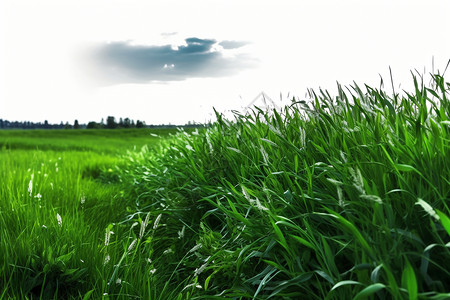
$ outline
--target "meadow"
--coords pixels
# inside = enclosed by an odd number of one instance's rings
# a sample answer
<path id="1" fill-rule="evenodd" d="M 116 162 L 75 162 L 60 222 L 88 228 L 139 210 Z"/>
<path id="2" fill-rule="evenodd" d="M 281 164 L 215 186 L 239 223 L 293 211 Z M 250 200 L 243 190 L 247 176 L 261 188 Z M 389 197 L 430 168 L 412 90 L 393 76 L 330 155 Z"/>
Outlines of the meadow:
<path id="1" fill-rule="evenodd" d="M 338 95 L 332 96 L 326 91 L 310 91 L 308 100 L 292 99 L 292 103 L 278 111 L 268 111 L 256 108 L 249 114 L 235 114 L 235 119 L 227 120 L 217 113 L 217 120 L 205 128 L 168 135 L 163 132 L 135 136 L 105 131 L 110 136 L 99 143 L 101 133 L 58 131 L 59 137 L 42 130 L 33 141 L 33 132 L 0 132 L 0 179 L 0 231 L 0 284 L 3 288 L 0 298 L 47 299 L 406 299 L 450 299 L 450 85 L 437 73 L 428 86 L 418 77 L 413 77 L 415 89 L 400 95 L 367 86 L 340 87 Z"/>
<path id="2" fill-rule="evenodd" d="M 121 161 L 120 155 L 141 149 L 145 145 L 154 145 L 164 136 L 168 135 L 174 130 L 158 130 L 136 129 L 134 130 L 18 130 L 0 131 L 0 226 L 1 230 L 0 251 L 0 274 L 1 299 L 17 298 L 22 299 L 64 299 L 81 295 L 97 288 L 101 291 L 106 288 L 103 279 L 107 277 L 111 267 L 103 264 L 105 259 L 105 229 L 111 224 L 123 219 L 126 215 L 126 202 L 117 184 L 111 182 L 112 171 Z M 95 298 L 102 297 L 100 292 Z"/>

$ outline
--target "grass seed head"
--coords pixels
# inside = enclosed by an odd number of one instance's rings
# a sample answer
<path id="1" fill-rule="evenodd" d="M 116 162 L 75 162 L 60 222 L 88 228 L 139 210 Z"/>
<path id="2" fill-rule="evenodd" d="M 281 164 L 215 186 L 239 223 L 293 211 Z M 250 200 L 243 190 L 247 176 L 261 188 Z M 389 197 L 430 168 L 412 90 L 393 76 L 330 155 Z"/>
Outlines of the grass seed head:
<path id="1" fill-rule="evenodd" d="M 58 224 L 61 228 L 62 226 L 62 219 L 61 214 L 60 216 L 58 212 L 56 216 Z"/>
<path id="2" fill-rule="evenodd" d="M 153 228 L 155 231 L 158 226 L 162 215 L 163 214 L 159 214 L 155 220 L 153 227 Z"/>
<path id="3" fill-rule="evenodd" d="M 111 259 L 109 254 L 107 253 L 105 256 L 103 264 L 105 265 L 109 263 L 110 259 Z"/>
<path id="4" fill-rule="evenodd" d="M 145 232 L 145 230 L 149 222 L 150 215 L 150 211 L 149 214 L 148 212 L 145 219 L 141 224 L 140 232 L 139 237 L 140 240 L 143 236 Z"/>
<path id="5" fill-rule="evenodd" d="M 110 238 L 113 233 L 114 235 L 114 233 L 109 227 L 106 229 L 105 236 L 105 246 L 108 246 L 110 242 Z"/>
<path id="6" fill-rule="evenodd" d="M 191 249 L 190 249 L 188 253 L 191 253 L 196 251 L 202 247 L 202 244 L 197 244 Z"/>
<path id="7" fill-rule="evenodd" d="M 135 238 L 129 246 L 127 250 L 127 251 L 129 255 L 134 248 L 137 242 L 137 238 L 136 240 Z"/>
<path id="8" fill-rule="evenodd" d="M 30 197 L 32 196 L 33 184 L 33 180 L 32 178 L 29 182 L 28 187 L 28 192 Z"/>
<path id="9" fill-rule="evenodd" d="M 440 219 L 439 217 L 433 208 L 426 202 L 423 199 L 419 198 L 418 197 L 418 202 L 417 200 L 416 205 L 420 205 L 425 211 L 427 213 L 436 220 L 438 221 Z"/>

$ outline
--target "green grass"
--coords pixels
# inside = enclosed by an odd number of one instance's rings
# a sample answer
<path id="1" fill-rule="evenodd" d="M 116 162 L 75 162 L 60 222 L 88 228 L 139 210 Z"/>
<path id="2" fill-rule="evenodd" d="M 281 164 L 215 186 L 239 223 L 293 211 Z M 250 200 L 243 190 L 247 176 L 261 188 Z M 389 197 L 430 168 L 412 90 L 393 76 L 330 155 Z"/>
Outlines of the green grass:
<path id="1" fill-rule="evenodd" d="M 386 92 L 366 86 L 364 91 L 356 85 L 345 90 L 340 87 L 338 97 L 333 98 L 325 91 L 311 92 L 311 102 L 295 101 L 281 111 L 267 112 L 257 109 L 250 115 L 236 115 L 236 120 L 230 121 L 221 117 L 205 131 L 182 133 L 155 151 L 145 149 L 129 156 L 129 165 L 118 172 L 119 179 L 127 183 L 126 194 L 134 196 L 139 204 L 129 222 L 139 222 L 148 212 L 150 221 L 161 215 L 160 227 L 139 237 L 139 225 L 133 231 L 138 244 L 123 271 L 129 272 L 130 265 L 139 266 L 134 273 L 144 274 L 137 282 L 118 269 L 118 276 L 136 285 L 121 286 L 120 292 L 153 299 L 171 292 L 167 299 L 340 299 L 448 299 L 450 295 L 450 272 L 447 266 L 450 259 L 449 201 L 450 197 L 450 118 L 449 86 L 440 75 L 435 75 L 431 87 L 426 87 L 414 78 L 415 90 L 410 94 L 389 96 Z M 149 282 L 154 283 L 153 290 L 141 289 Z M 152 264 L 142 264 L 145 257 L 152 259 Z M 153 275 L 147 275 L 151 269 L 157 269 Z"/>
<path id="2" fill-rule="evenodd" d="M 105 264 L 105 256 L 113 258 L 122 254 L 122 243 L 115 238 L 121 231 L 120 226 L 116 226 L 117 235 L 112 235 L 109 246 L 105 246 L 105 231 L 112 223 L 124 219 L 129 201 L 122 193 L 119 185 L 113 183 L 112 169 L 120 165 L 121 159 L 119 155 L 135 148 L 139 149 L 144 145 L 153 146 L 160 138 L 150 135 L 158 133 L 165 137 L 169 132 L 162 131 L 138 130 L 90 131 L 86 130 L 22 131 L 0 131 L 0 144 L 4 146 L 0 153 L 0 271 L 0 298 L 43 299 L 69 299 L 83 295 L 94 289 L 93 298 L 99 298 L 107 289 L 107 279 L 113 268 L 112 264 Z M 57 222 L 60 216 L 62 223 Z"/>
<path id="3" fill-rule="evenodd" d="M 217 113 L 218 121 L 204 129 L 187 132 L 181 131 L 170 139 L 159 139 L 157 144 L 147 137 L 136 138 L 136 152 L 125 132 L 106 138 L 110 143 L 98 143 L 100 131 L 89 137 L 71 130 L 55 140 L 51 147 L 52 133 L 40 132 L 35 141 L 4 131 L 0 165 L 1 186 L 0 239 L 0 286 L 4 287 L 0 298 L 169 299 L 448 299 L 450 295 L 450 272 L 447 266 L 450 259 L 450 86 L 441 75 L 435 75 L 429 87 L 414 78 L 415 90 L 403 95 L 389 95 L 383 90 L 356 86 L 339 89 L 338 97 L 332 97 L 325 91 L 311 92 L 309 101 L 296 101 L 279 111 L 266 111 L 256 108 L 252 113 L 227 120 Z"/>
<path id="4" fill-rule="evenodd" d="M 118 129 L 113 130 L 105 129 L 97 129 L 95 130 L 0 130 L 0 149 L 4 150 L 9 149 L 14 150 L 18 149 L 66 151 L 66 150 L 85 151 L 93 151 L 99 153 L 118 154 L 123 153 L 128 150 L 135 150 L 140 148 L 150 141 L 156 142 L 159 138 L 153 135 L 166 135 L 177 131 L 174 129 Z"/>

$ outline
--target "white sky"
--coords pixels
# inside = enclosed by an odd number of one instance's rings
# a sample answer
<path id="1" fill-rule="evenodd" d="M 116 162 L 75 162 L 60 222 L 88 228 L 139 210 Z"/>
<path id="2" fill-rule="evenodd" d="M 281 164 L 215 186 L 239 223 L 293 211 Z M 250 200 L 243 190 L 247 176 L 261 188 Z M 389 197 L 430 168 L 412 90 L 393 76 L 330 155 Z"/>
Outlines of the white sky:
<path id="1" fill-rule="evenodd" d="M 431 72 L 433 55 L 435 68 L 443 71 L 450 57 L 450 1 L 379 1 L 339 1 L 335 0 L 295 1 L 192 0 L 188 1 L 86 0 L 1 0 L 0 5 L 0 119 L 57 123 L 78 120 L 82 123 L 97 121 L 110 115 L 145 120 L 147 124 L 183 124 L 191 120 L 202 122 L 210 119 L 213 105 L 220 111 L 243 108 L 262 90 L 276 101 L 282 93 L 285 104 L 287 94 L 303 98 L 307 89 L 322 87 L 335 94 L 337 81 L 346 86 L 354 81 L 379 87 L 379 73 L 383 76 L 386 90 L 390 91 L 389 65 L 393 72 L 395 85 L 407 89 L 412 84 L 410 70 Z M 134 44 L 155 45 L 181 45 L 189 36 L 205 39 L 245 41 L 251 43 L 240 50 L 258 60 L 258 67 L 245 69 L 233 76 L 217 78 L 195 78 L 174 82 L 99 86 L 90 74 L 86 55 L 93 45 L 128 41 Z M 163 33 L 178 33 L 169 37 Z"/>

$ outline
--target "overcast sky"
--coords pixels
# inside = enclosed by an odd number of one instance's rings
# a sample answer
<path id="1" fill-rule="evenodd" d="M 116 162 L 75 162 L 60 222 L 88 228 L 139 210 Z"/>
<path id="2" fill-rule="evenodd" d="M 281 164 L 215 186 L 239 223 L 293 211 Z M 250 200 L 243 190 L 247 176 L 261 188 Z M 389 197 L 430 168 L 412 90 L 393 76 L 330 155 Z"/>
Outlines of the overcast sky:
<path id="1" fill-rule="evenodd" d="M 308 88 L 324 88 L 335 94 L 337 81 L 345 85 L 354 82 L 378 86 L 382 74 L 386 89 L 390 91 L 389 66 L 393 71 L 395 87 L 408 89 L 411 79 L 410 69 L 430 73 L 434 56 L 434 68 L 443 71 L 450 57 L 450 0 L 404 1 L 387 0 L 343 1 L 332 0 L 296 1 L 192 0 L 188 1 L 86 0 L 1 0 L 0 5 L 0 118 L 11 120 L 59 123 L 77 119 L 82 123 L 111 116 L 145 120 L 147 124 L 183 124 L 189 121 L 203 122 L 212 118 L 213 106 L 220 111 L 240 109 L 248 104 L 262 91 L 275 100 L 287 101 L 292 95 L 303 99 Z"/>

